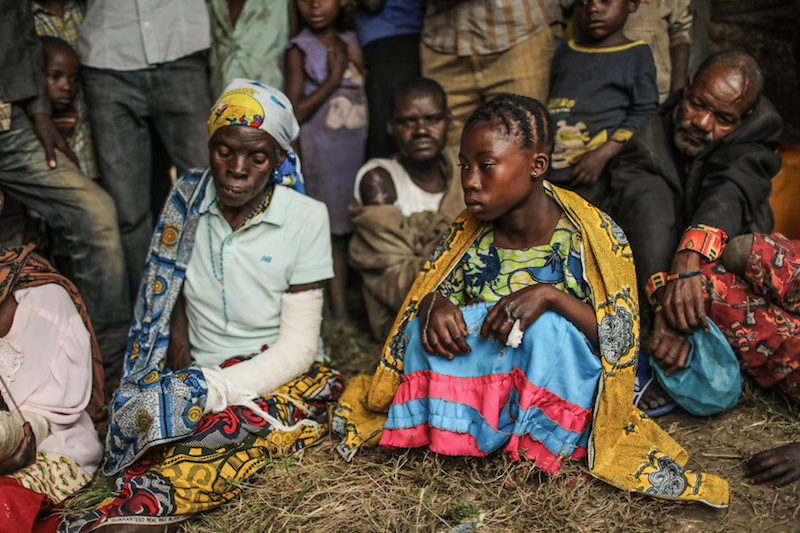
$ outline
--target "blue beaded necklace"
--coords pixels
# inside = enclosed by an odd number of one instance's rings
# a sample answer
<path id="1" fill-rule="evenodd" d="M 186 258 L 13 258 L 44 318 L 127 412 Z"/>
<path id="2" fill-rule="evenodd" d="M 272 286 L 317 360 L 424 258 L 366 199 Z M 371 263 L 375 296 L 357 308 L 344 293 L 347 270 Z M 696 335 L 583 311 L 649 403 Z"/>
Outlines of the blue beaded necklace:
<path id="1" fill-rule="evenodd" d="M 209 244 L 209 249 L 213 276 L 222 286 L 222 295 L 223 311 L 226 327 L 229 321 L 227 311 L 226 295 L 224 281 L 224 248 L 228 238 L 251 221 L 255 217 L 264 212 L 267 208 L 271 200 L 274 190 L 274 185 L 270 184 L 267 188 L 264 197 L 258 206 L 244 219 L 240 222 L 229 236 L 222 239 L 220 246 L 219 256 L 220 268 L 220 275 L 217 276 L 214 251 L 212 242 L 211 219 L 210 213 L 206 218 Z M 214 202 L 219 206 L 219 199 L 218 195 Z"/>

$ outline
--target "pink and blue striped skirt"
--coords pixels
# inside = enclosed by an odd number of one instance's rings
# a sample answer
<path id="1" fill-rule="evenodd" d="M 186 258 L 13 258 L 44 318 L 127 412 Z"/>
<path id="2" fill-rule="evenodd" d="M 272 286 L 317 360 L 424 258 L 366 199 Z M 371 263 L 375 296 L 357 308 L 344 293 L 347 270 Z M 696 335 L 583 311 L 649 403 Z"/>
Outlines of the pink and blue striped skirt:
<path id="1" fill-rule="evenodd" d="M 408 341 L 404 359 L 405 374 L 391 406 L 380 444 L 388 447 L 403 448 L 427 446 L 437 453 L 462 456 L 485 456 L 503 447 L 514 460 L 527 459 L 546 472 L 555 473 L 564 460 L 585 457 L 592 420 L 592 405 L 602 370 L 601 362 L 584 336 L 568 320 L 549 310 L 525 330 L 522 343 L 516 348 L 501 345 L 495 338 L 483 339 L 478 334 L 489 305 L 480 304 L 462 309 L 469 332 L 468 342 L 472 351 L 449 360 L 426 353 L 421 345 L 418 319 L 413 319 L 406 329 Z"/>

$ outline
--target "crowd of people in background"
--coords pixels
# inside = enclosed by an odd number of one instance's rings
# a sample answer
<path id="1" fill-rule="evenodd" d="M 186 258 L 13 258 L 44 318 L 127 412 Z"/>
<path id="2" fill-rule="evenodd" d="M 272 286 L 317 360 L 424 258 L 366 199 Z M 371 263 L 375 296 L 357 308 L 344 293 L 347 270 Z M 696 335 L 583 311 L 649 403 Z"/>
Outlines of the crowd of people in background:
<path id="1" fill-rule="evenodd" d="M 501 448 L 552 473 L 568 460 L 587 458 L 592 474 L 618 487 L 667 499 L 727 506 L 730 491 L 724 479 L 685 469 L 687 453 L 651 419 L 684 402 L 672 377 L 706 354 L 699 338 L 716 333 L 743 372 L 800 404 L 799 242 L 772 233 L 771 180 L 780 170 L 781 117 L 763 94 L 765 76 L 750 55 L 732 50 L 693 59 L 690 0 L 169 0 L 0 0 L 0 198 L 20 218 L 0 218 L 0 225 L 20 225 L 0 256 L 0 453 L 0 500 L 17 505 L 21 525 L 77 533 L 127 524 L 131 531 L 156 531 L 230 500 L 273 453 L 291 453 L 322 438 L 330 426 L 344 437 L 337 450 L 348 461 L 364 446 L 419 447 L 451 455 L 484 456 Z M 349 319 L 353 287 L 360 289 L 373 339 L 385 343 L 378 370 L 343 383 L 322 346 L 321 329 Z M 753 482 L 785 485 L 800 479 L 800 442 L 760 453 L 746 465 Z M 62 520 L 51 513 L 99 469 L 117 480 L 113 492 L 90 512 Z M 200 469 L 209 482 L 187 482 Z M 97 433 L 106 438 L 103 463 Z M 50 369 L 36 377 L 32 364 Z"/>

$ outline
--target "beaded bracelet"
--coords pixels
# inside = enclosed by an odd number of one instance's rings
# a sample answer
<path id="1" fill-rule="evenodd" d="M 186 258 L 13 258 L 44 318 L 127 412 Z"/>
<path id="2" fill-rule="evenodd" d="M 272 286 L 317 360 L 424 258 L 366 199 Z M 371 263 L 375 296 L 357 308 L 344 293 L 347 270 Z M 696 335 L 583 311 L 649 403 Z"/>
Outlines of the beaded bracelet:
<path id="1" fill-rule="evenodd" d="M 670 275 L 666 276 L 666 282 L 673 281 L 679 279 L 683 279 L 699 275 L 701 271 L 697 269 L 697 271 L 684 272 Z"/>
<path id="2" fill-rule="evenodd" d="M 658 303 L 654 295 L 659 288 L 666 286 L 667 283 L 678 279 L 683 279 L 699 275 L 701 271 L 695 271 L 685 272 L 669 275 L 665 272 L 658 272 L 652 275 L 648 280 L 645 289 L 648 299 L 652 305 L 656 305 Z"/>

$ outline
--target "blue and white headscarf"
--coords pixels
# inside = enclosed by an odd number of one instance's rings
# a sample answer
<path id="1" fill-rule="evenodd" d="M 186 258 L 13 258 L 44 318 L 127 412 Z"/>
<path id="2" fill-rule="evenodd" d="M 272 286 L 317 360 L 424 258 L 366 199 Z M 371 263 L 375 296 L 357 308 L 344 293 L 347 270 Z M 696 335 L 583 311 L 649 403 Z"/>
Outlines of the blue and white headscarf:
<path id="1" fill-rule="evenodd" d="M 300 160 L 290 145 L 299 135 L 300 127 L 295 115 L 291 101 L 280 91 L 253 80 L 237 78 L 230 82 L 212 108 L 208 123 L 210 139 L 214 134 L 222 126 L 237 125 L 254 127 L 268 133 L 287 154 L 285 160 L 276 170 L 268 182 L 291 187 L 304 194 L 304 188 Z"/>

